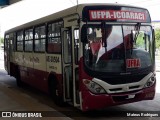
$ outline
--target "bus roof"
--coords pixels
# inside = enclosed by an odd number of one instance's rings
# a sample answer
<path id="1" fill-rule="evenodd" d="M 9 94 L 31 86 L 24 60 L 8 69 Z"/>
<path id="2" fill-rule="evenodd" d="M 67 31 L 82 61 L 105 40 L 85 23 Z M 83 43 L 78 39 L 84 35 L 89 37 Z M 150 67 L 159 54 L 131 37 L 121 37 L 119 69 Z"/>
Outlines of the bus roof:
<path id="1" fill-rule="evenodd" d="M 89 6 L 103 6 L 101 7 L 106 6 L 116 6 L 131 7 L 137 8 L 144 9 L 148 11 L 147 9 L 140 7 L 129 5 L 124 4 L 110 3 L 90 3 L 86 4 L 80 4 L 76 6 L 71 7 L 55 13 L 51 14 L 47 16 L 45 16 L 35 20 L 29 22 L 18 26 L 10 29 L 5 32 L 7 33 L 19 30 L 33 26 L 48 22 L 58 20 L 71 15 L 75 14 L 79 14 L 79 16 L 82 16 L 82 11 L 84 7 Z"/>

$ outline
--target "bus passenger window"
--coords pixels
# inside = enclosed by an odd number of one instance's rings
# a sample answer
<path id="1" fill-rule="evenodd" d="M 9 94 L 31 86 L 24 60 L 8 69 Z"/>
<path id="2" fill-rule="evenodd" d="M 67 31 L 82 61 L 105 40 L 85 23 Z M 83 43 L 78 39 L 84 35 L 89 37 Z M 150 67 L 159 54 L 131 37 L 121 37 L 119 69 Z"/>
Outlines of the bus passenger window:
<path id="1" fill-rule="evenodd" d="M 17 51 L 23 51 L 23 31 L 19 31 L 18 33 L 17 31 L 17 38 L 16 43 L 17 47 Z"/>
<path id="2" fill-rule="evenodd" d="M 43 26 L 36 27 L 35 30 L 35 41 L 34 42 L 35 46 L 34 50 L 37 52 L 45 52 L 46 40 L 46 35 L 45 30 L 46 32 L 44 24 Z"/>
<path id="3" fill-rule="evenodd" d="M 25 30 L 25 51 L 32 51 L 33 49 L 33 29 L 27 29 L 29 30 Z"/>
<path id="4" fill-rule="evenodd" d="M 48 25 L 48 38 L 47 42 L 48 40 L 47 44 L 48 42 L 47 47 L 47 52 L 52 53 L 60 53 L 61 51 L 61 40 L 60 31 L 62 24 L 62 22 L 55 22 L 57 23 L 53 23 Z"/>

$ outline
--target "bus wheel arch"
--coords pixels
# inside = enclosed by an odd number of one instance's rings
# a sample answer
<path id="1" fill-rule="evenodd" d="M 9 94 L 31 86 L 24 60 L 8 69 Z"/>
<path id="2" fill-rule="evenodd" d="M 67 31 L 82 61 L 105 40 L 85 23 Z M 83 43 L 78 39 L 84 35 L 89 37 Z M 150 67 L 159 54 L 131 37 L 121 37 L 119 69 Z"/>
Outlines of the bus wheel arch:
<path id="1" fill-rule="evenodd" d="M 48 78 L 48 85 L 49 93 L 55 104 L 59 106 L 63 106 L 64 104 L 63 98 L 63 94 L 60 94 L 59 90 L 60 92 L 60 84 L 56 76 L 56 73 L 50 73 L 49 77 Z"/>
<path id="2" fill-rule="evenodd" d="M 16 65 L 15 69 L 16 71 L 16 73 L 14 77 L 16 78 L 16 82 L 18 87 L 22 87 L 24 83 L 23 83 L 21 79 L 19 67 Z"/>

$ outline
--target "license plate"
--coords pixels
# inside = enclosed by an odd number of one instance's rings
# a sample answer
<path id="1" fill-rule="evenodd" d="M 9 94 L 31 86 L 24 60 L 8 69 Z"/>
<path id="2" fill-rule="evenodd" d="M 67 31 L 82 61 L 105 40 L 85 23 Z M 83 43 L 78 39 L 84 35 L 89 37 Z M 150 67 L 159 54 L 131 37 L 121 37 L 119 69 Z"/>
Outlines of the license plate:
<path id="1" fill-rule="evenodd" d="M 126 99 L 131 99 L 135 98 L 135 95 L 128 95 L 128 98 Z"/>

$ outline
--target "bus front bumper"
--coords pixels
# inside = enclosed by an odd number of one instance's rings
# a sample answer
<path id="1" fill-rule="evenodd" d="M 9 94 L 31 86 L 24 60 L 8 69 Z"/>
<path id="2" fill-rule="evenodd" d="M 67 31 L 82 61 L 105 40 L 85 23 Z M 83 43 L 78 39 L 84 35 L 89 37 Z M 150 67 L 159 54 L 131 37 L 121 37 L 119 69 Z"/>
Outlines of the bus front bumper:
<path id="1" fill-rule="evenodd" d="M 98 95 L 94 94 L 89 91 L 83 91 L 82 94 L 82 100 L 83 98 L 82 105 L 82 111 L 94 110 L 99 109 L 105 108 L 109 106 L 119 105 L 129 103 L 136 102 L 144 100 L 150 100 L 154 99 L 155 93 L 155 85 L 151 86 L 153 87 L 143 89 L 135 92 L 126 93 L 116 94 L 102 94 Z"/>

